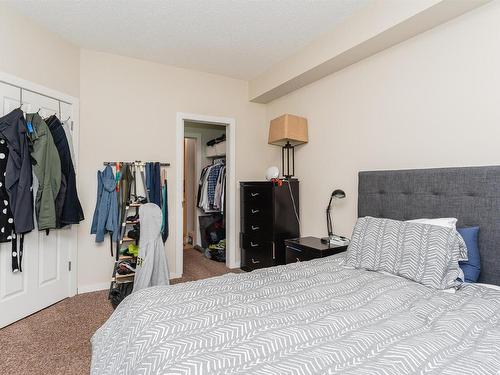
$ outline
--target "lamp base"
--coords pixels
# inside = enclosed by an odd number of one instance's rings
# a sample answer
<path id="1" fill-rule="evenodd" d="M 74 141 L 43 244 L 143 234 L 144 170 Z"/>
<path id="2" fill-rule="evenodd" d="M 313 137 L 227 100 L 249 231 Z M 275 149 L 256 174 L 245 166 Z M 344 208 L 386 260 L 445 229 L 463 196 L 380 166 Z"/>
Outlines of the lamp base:
<path id="1" fill-rule="evenodd" d="M 331 237 L 327 237 L 321 238 L 321 243 L 325 244 L 329 244 L 331 246 L 345 246 L 349 244 L 350 240 L 347 238 L 342 236 L 332 235 Z"/>
<path id="2" fill-rule="evenodd" d="M 287 142 L 282 148 L 282 173 L 284 178 L 287 179 L 291 179 L 294 175 L 294 147 L 288 140 Z"/>

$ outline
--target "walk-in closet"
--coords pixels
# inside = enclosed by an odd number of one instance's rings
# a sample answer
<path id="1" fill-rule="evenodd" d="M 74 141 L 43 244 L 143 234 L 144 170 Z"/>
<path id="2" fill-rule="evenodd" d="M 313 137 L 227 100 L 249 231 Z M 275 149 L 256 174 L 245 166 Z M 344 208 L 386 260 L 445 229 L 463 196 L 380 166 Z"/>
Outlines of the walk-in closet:
<path id="1" fill-rule="evenodd" d="M 225 213 L 226 201 L 226 153 L 227 145 L 225 125 L 190 122 L 184 122 L 184 167 L 183 190 L 183 242 L 184 274 L 188 277 L 195 272 L 200 272 L 200 261 L 204 266 L 201 270 L 209 273 L 216 272 L 217 267 L 224 268 L 226 260 L 226 217 Z"/>

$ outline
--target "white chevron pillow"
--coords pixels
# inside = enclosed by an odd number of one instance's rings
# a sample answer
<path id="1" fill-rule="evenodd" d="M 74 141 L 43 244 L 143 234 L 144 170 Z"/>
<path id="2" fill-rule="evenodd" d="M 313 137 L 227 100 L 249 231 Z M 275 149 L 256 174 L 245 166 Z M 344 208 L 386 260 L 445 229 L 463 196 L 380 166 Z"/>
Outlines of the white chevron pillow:
<path id="1" fill-rule="evenodd" d="M 457 278 L 463 279 L 463 273 L 460 268 L 458 262 L 466 251 L 464 243 L 454 228 L 450 228 L 432 225 L 369 217 L 358 218 L 353 232 L 351 241 L 347 251 L 345 265 L 375 271 L 383 271 L 406 278 L 436 289 L 445 289 L 459 285 Z"/>

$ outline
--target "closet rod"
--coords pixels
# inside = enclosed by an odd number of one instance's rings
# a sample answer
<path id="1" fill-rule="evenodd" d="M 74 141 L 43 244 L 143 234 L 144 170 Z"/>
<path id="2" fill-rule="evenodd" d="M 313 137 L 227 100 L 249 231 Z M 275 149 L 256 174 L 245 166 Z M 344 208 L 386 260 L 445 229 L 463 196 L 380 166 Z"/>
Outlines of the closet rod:
<path id="1" fill-rule="evenodd" d="M 1 80 L 0 79 L 0 83 L 1 83 L 17 88 L 21 90 L 26 91 L 43 96 L 47 98 L 55 100 L 61 103 L 66 103 L 64 104 L 72 105 L 73 103 L 68 102 L 64 100 L 53 97 L 34 90 L 28 89 L 24 87 Z"/>
<path id="2" fill-rule="evenodd" d="M 132 162 L 114 161 L 107 161 L 103 162 L 103 165 L 110 165 L 118 163 L 122 164 L 133 165 L 143 165 L 147 162 L 139 161 Z M 160 166 L 170 167 L 170 163 L 162 162 L 160 162 Z"/>

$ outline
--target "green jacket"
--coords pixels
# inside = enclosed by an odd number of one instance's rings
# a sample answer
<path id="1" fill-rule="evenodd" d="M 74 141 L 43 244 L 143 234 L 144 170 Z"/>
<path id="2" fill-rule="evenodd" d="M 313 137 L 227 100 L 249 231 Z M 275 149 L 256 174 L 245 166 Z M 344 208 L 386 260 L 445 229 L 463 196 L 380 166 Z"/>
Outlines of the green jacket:
<path id="1" fill-rule="evenodd" d="M 53 229 L 56 228 L 56 221 L 55 200 L 60 188 L 61 182 L 61 164 L 58 152 L 49 129 L 45 122 L 38 113 L 25 115 L 28 126 L 28 137 L 30 141 L 30 153 L 34 163 L 33 168 L 34 173 L 38 181 L 38 188 L 36 194 L 35 209 L 37 222 L 39 230 Z"/>

